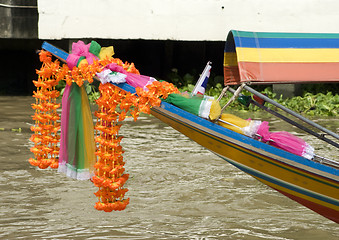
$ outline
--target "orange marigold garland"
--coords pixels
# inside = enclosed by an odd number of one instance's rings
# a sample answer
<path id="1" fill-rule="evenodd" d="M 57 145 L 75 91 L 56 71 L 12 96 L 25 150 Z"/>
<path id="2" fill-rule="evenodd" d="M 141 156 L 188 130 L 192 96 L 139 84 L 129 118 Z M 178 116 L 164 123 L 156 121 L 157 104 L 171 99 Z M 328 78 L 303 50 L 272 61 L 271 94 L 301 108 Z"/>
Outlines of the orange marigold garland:
<path id="1" fill-rule="evenodd" d="M 95 209 L 107 212 L 124 210 L 129 202 L 129 198 L 125 199 L 125 195 L 128 190 L 124 185 L 130 175 L 125 173 L 123 157 L 124 150 L 120 144 L 123 137 L 119 135 L 119 131 L 125 118 L 132 116 L 135 122 L 141 112 L 150 114 L 152 106 L 159 106 L 161 102 L 160 98 L 166 99 L 169 93 L 179 93 L 178 89 L 171 83 L 154 81 L 152 84 L 147 86 L 148 91 L 138 87 L 135 94 L 124 91 L 112 84 L 100 84 L 99 89 L 101 96 L 96 102 L 99 110 L 94 113 L 98 120 L 95 127 L 96 133 L 95 140 L 97 144 L 96 154 L 97 158 L 95 165 L 95 174 L 92 179 L 93 183 L 100 189 L 95 194 L 99 200 L 95 205 Z M 139 71 L 135 68 L 134 64 L 123 63 L 120 59 L 114 58 L 106 58 L 98 61 L 94 61 L 90 66 L 88 63 L 80 64 L 71 70 L 64 64 L 61 68 L 58 60 L 52 62 L 51 53 L 42 50 L 39 55 L 43 64 L 41 69 L 37 70 L 38 80 L 33 82 L 37 88 L 33 95 L 36 99 L 36 103 L 31 106 L 35 109 L 35 113 L 32 117 L 35 122 L 31 129 L 34 133 L 30 139 L 35 144 L 31 149 L 35 156 L 28 161 L 34 166 L 45 168 L 49 167 L 58 168 L 58 159 L 59 149 L 58 145 L 60 137 L 58 133 L 61 125 L 57 122 L 60 118 L 56 110 L 61 106 L 55 102 L 60 93 L 54 88 L 60 80 L 65 80 L 69 86 L 74 82 L 79 86 L 83 85 L 84 81 L 91 83 L 96 73 L 101 71 L 106 64 L 115 63 L 121 66 L 128 72 L 139 74 Z"/>
<path id="2" fill-rule="evenodd" d="M 59 148 L 58 144 L 60 139 L 60 136 L 58 132 L 60 128 L 60 123 L 56 122 L 61 119 L 56 110 L 61 106 L 56 102 L 56 98 L 60 96 L 60 92 L 54 88 L 61 80 L 65 80 L 68 85 L 72 85 L 72 82 L 76 82 L 78 86 L 83 86 L 84 81 L 93 82 L 93 78 L 97 72 L 102 71 L 102 67 L 97 60 L 92 65 L 84 64 L 78 67 L 74 67 L 71 72 L 66 64 L 60 66 L 60 62 L 56 59 L 53 63 L 51 53 L 41 50 L 39 54 L 39 60 L 43 63 L 41 68 L 35 72 L 38 74 L 38 81 L 33 80 L 34 85 L 37 87 L 37 91 L 33 91 L 33 96 L 36 100 L 36 104 L 32 104 L 32 108 L 36 111 L 32 118 L 36 123 L 30 128 L 34 133 L 30 139 L 35 145 L 30 149 L 33 154 L 34 152 L 34 158 L 30 158 L 29 161 L 31 165 L 44 169 L 50 166 L 52 168 L 58 168 L 58 164 Z"/>
<path id="3" fill-rule="evenodd" d="M 150 115 L 150 108 L 154 106 L 159 106 L 161 102 L 160 97 L 167 98 L 168 93 L 179 92 L 173 85 L 166 82 L 157 82 L 157 81 L 148 86 L 149 91 L 145 91 L 141 88 L 136 89 L 137 95 L 126 92 L 109 83 L 104 84 L 100 84 L 99 89 L 101 95 L 97 102 L 99 109 L 95 114 L 97 121 L 95 128 L 97 131 L 96 141 L 98 145 L 96 154 L 98 157 L 95 167 L 96 171 L 92 181 L 99 189 L 95 194 L 99 200 L 94 207 L 98 210 L 102 210 L 108 212 L 115 210 L 124 210 L 129 202 L 129 198 L 124 199 L 125 194 L 128 190 L 123 187 L 129 176 L 128 174 L 124 174 L 123 150 L 120 144 L 122 137 L 118 134 L 122 124 L 121 122 L 126 118 L 128 111 L 134 119 L 136 121 L 141 111 Z"/>
<path id="4" fill-rule="evenodd" d="M 58 159 L 59 149 L 58 144 L 60 137 L 58 133 L 60 126 L 57 122 L 60 118 L 57 109 L 61 106 L 55 102 L 60 93 L 55 88 L 60 79 L 56 78 L 56 74 L 60 67 L 59 65 L 59 61 L 52 62 L 50 53 L 41 50 L 40 55 L 40 59 L 43 63 L 42 68 L 37 70 L 38 76 L 38 80 L 33 82 L 37 89 L 34 93 L 33 97 L 36 99 L 36 103 L 31 106 L 35 110 L 35 114 L 32 117 L 35 122 L 31 129 L 34 133 L 30 139 L 35 145 L 30 149 L 34 154 L 34 158 L 30 158 L 29 161 L 31 165 L 36 166 L 43 169 L 49 167 L 54 168 L 58 168 Z"/>
<path id="5" fill-rule="evenodd" d="M 124 210 L 129 202 L 129 198 L 124 199 L 124 195 L 128 190 L 123 187 L 129 176 L 128 174 L 124 174 L 124 164 L 122 153 L 124 152 L 120 144 L 122 137 L 118 135 L 119 130 L 121 126 L 120 122 L 124 120 L 123 114 L 117 112 L 116 109 L 124 96 L 118 88 L 111 84 L 100 84 L 99 89 L 101 96 L 96 102 L 99 108 L 95 113 L 97 120 L 95 128 L 97 131 L 97 136 L 95 140 L 98 144 L 96 153 L 97 157 L 97 161 L 95 165 L 95 175 L 92 179 L 93 183 L 100 189 L 95 194 L 99 200 L 95 205 L 96 210 L 103 210 L 106 212 L 110 212 L 114 210 Z"/>

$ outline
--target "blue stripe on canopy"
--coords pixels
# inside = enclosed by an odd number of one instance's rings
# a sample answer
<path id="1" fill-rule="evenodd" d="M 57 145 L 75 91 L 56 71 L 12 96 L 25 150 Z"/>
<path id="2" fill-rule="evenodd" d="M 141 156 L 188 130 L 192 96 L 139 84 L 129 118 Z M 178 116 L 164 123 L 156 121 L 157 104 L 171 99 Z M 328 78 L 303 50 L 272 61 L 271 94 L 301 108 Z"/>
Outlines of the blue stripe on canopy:
<path id="1" fill-rule="evenodd" d="M 234 37 L 235 45 L 239 47 L 256 48 L 319 48 L 339 48 L 339 43 L 338 39 L 332 38 L 324 39 L 326 38 L 268 38 L 263 38 L 241 37 Z"/>

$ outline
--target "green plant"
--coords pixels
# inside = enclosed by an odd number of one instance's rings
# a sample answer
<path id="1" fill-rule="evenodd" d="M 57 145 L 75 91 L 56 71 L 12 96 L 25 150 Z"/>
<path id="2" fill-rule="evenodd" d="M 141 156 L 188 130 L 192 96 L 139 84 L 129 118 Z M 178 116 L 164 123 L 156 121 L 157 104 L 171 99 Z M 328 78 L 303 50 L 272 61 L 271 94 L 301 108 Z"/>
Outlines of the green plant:
<path id="1" fill-rule="evenodd" d="M 91 84 L 87 82 L 83 85 L 85 85 L 85 89 L 88 96 L 89 101 L 92 103 L 100 97 L 100 91 L 99 93 L 98 88 L 95 84 Z"/>
<path id="2" fill-rule="evenodd" d="M 333 94 L 330 90 L 330 85 L 314 85 L 308 88 L 313 90 L 310 92 L 304 91 L 304 95 L 285 99 L 281 96 L 277 97 L 276 93 L 273 92 L 272 87 L 268 87 L 258 86 L 256 90 L 286 107 L 301 114 L 312 116 L 339 116 L 339 96 L 337 93 Z M 171 73 L 167 76 L 171 78 L 171 82 L 178 87 L 181 92 L 192 92 L 195 84 L 199 77 L 192 73 L 186 73 L 182 78 L 178 73 L 178 69 L 173 69 Z M 208 86 L 205 94 L 212 97 L 218 98 L 223 88 L 223 76 L 215 76 L 211 75 Z M 93 103 L 101 95 L 98 91 L 98 81 L 91 84 L 85 82 L 85 88 L 89 98 L 89 101 Z M 248 111 L 256 111 L 260 109 L 252 104 L 248 106 L 243 105 L 237 101 L 235 101 L 228 107 L 233 110 Z M 232 95 L 229 93 L 221 99 L 220 104 L 223 106 L 229 100 Z M 62 94 L 65 86 L 65 81 L 60 81 L 59 85 L 56 87 Z M 274 110 L 279 110 L 271 104 L 266 103 L 267 106 Z M 252 94 L 244 90 L 242 94 L 249 96 Z M 335 93 L 338 88 L 338 84 L 333 87 Z"/>
<path id="3" fill-rule="evenodd" d="M 100 96 L 100 94 L 98 90 L 98 84 L 94 83 L 91 84 L 87 82 L 85 82 L 84 85 L 86 92 L 88 96 L 89 101 L 92 103 L 94 103 L 96 99 L 98 99 Z M 60 81 L 58 85 L 56 87 L 57 90 L 60 91 L 60 96 L 61 98 L 65 89 L 66 83 L 65 81 Z"/>
<path id="4" fill-rule="evenodd" d="M 333 95 L 332 92 L 328 92 L 327 94 L 319 93 L 318 94 L 306 93 L 301 98 L 300 96 L 291 98 L 280 102 L 281 104 L 297 112 L 308 115 L 313 116 L 339 116 L 339 94 Z"/>
<path id="5" fill-rule="evenodd" d="M 260 92 L 270 98 L 274 100 L 284 106 L 294 111 L 304 115 L 315 116 L 339 116 L 339 95 L 337 94 L 333 95 L 332 92 L 327 92 L 326 94 L 320 93 L 314 94 L 306 92 L 302 96 L 298 96 L 286 99 L 284 99 L 280 95 L 278 99 L 276 95 L 277 94 L 272 91 L 272 87 L 267 87 Z M 233 110 L 248 111 L 256 111 L 260 108 L 254 105 L 244 106 L 239 101 L 235 101 L 228 107 Z M 205 94 L 212 97 L 218 98 L 222 91 L 223 87 L 221 83 L 217 83 L 216 85 L 211 87 L 207 89 Z M 185 86 L 179 89 L 181 92 L 188 91 L 188 92 L 193 91 L 194 85 L 190 84 L 187 86 Z M 231 98 L 232 94 L 228 93 L 219 103 L 223 106 Z M 278 110 L 278 108 L 271 104 L 267 103 L 265 105 L 274 110 Z M 246 96 L 251 96 L 251 93 L 245 91 L 241 92 Z"/>

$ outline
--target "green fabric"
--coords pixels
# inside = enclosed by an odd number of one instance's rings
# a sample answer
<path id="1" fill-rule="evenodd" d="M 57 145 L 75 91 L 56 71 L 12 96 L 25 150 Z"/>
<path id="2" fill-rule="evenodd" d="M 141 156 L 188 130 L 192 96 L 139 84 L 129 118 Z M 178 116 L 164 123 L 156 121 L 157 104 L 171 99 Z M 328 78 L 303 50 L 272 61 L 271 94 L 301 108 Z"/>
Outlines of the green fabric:
<path id="1" fill-rule="evenodd" d="M 77 63 L 77 67 L 78 67 L 81 61 L 87 58 L 84 56 L 80 56 L 80 57 Z"/>
<path id="2" fill-rule="evenodd" d="M 91 41 L 90 48 L 89 47 L 89 52 L 97 56 L 98 58 L 99 56 L 99 54 L 101 50 L 101 46 L 95 41 Z"/>
<path id="3" fill-rule="evenodd" d="M 164 101 L 172 104 L 186 111 L 196 115 L 199 116 L 199 111 L 201 103 L 203 100 L 203 98 L 201 97 L 186 97 L 180 94 L 170 94 L 167 99 L 164 100 Z"/>
<path id="4" fill-rule="evenodd" d="M 69 164 L 75 168 L 80 168 L 76 165 L 78 165 L 79 155 L 79 146 L 81 142 L 79 138 L 79 125 L 81 125 L 81 90 L 79 86 L 75 83 L 72 83 L 72 84 L 69 96 L 70 104 L 69 122 L 68 131 L 68 157 L 69 155 L 68 164 Z"/>
<path id="5" fill-rule="evenodd" d="M 77 165 L 77 169 L 83 169 L 85 168 L 84 164 L 85 158 L 86 153 L 85 155 L 86 148 L 85 150 L 84 128 L 83 119 L 81 105 L 82 105 L 81 100 L 82 102 L 81 96 L 81 92 L 80 93 L 80 98 L 79 107 L 76 108 L 79 109 L 79 114 L 76 116 L 79 118 L 78 121 L 78 125 L 76 126 L 77 130 L 76 155 Z M 82 88 L 84 88 L 83 84 L 79 91 L 82 91 Z"/>

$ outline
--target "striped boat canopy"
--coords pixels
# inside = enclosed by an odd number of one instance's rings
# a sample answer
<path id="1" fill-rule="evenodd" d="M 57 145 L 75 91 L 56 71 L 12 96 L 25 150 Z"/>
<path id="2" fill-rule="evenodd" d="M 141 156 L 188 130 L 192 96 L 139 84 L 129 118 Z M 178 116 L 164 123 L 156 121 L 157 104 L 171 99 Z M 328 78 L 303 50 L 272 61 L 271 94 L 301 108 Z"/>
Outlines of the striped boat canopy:
<path id="1" fill-rule="evenodd" d="M 339 34 L 329 33 L 284 33 L 262 32 L 251 32 L 232 30 L 228 35 L 224 52 L 224 77 L 225 85 L 230 85 L 239 84 L 243 82 L 264 83 L 295 83 L 318 82 L 339 82 Z"/>

